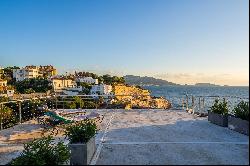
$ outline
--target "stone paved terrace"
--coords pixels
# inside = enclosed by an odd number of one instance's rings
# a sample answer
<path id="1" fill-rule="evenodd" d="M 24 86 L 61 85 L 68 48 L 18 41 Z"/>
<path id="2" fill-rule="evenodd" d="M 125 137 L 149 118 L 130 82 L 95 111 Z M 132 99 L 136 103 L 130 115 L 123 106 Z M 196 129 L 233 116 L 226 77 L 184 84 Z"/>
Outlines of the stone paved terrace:
<path id="1" fill-rule="evenodd" d="M 191 165 L 198 164 L 213 164 L 211 165 L 222 164 L 228 165 L 237 164 L 249 165 L 249 137 L 231 130 L 209 123 L 206 117 L 201 118 L 180 110 L 88 110 L 91 111 L 96 111 L 105 116 L 101 125 L 101 129 L 96 137 L 97 149 L 96 153 L 91 162 L 92 165 L 96 164 L 101 165 L 138 164 L 148 165 L 153 164 L 172 164 L 176 165 L 181 164 L 187 164 Z M 8 145 L 8 140 L 4 140 L 2 135 L 0 142 L 0 164 L 4 164 L 19 153 L 22 148 L 21 144 L 12 145 Z M 20 127 L 23 129 L 26 127 Z"/>

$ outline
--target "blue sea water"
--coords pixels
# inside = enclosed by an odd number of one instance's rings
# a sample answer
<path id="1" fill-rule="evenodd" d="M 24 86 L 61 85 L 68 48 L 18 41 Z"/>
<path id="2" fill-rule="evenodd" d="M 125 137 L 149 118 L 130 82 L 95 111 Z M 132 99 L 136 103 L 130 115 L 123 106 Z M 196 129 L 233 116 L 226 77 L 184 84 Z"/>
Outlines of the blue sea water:
<path id="1" fill-rule="evenodd" d="M 224 98 L 228 101 L 230 106 L 232 107 L 240 101 L 243 100 L 248 101 L 249 99 L 249 86 L 243 87 L 230 86 L 210 87 L 188 86 L 143 86 L 143 88 L 148 89 L 151 93 L 152 96 L 156 96 L 158 97 L 162 96 L 171 101 L 174 107 L 181 107 L 182 105 L 182 101 L 186 99 L 186 93 L 189 97 L 189 104 L 191 104 L 191 96 L 195 96 L 195 103 L 197 104 L 199 101 L 199 96 L 203 96 L 204 98 L 206 107 L 212 106 L 211 105 L 215 99 L 215 98 L 219 98 L 220 99 Z M 217 96 L 219 97 L 214 97 Z"/>

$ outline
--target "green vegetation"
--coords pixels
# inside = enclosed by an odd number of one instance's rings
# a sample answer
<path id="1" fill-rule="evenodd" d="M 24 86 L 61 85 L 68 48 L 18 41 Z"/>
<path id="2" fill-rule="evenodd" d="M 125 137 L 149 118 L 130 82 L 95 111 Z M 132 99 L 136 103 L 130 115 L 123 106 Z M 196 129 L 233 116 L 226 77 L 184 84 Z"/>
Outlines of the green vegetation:
<path id="1" fill-rule="evenodd" d="M 47 92 L 47 91 L 52 89 L 52 85 L 50 83 L 47 79 L 39 78 L 33 78 L 31 79 L 26 79 L 22 81 L 19 81 L 15 83 L 16 91 L 20 93 L 29 93 L 38 92 L 42 93 Z"/>
<path id="2" fill-rule="evenodd" d="M 71 144 L 72 143 L 87 143 L 97 132 L 97 126 L 94 120 L 88 119 L 81 121 L 70 125 L 66 127 L 65 134 L 65 136 L 69 138 Z"/>
<path id="3" fill-rule="evenodd" d="M 107 84 L 112 85 L 122 83 L 122 84 L 125 83 L 125 79 L 123 77 L 111 76 L 107 74 L 102 76 L 101 75 L 101 79 L 102 79 L 104 84 Z"/>
<path id="4" fill-rule="evenodd" d="M 50 136 L 46 137 L 45 137 L 38 139 L 36 139 L 28 143 L 24 144 L 24 150 L 19 157 L 16 158 L 11 161 L 10 165 L 60 165 L 69 160 L 70 156 L 70 152 L 67 147 L 68 146 L 64 145 L 62 141 L 58 142 L 57 144 L 53 142 L 55 140 Z"/>
<path id="5" fill-rule="evenodd" d="M 249 102 L 247 102 L 241 101 L 238 105 L 234 107 L 233 112 L 236 117 L 241 119 L 249 121 Z"/>
<path id="6" fill-rule="evenodd" d="M 219 114 L 226 115 L 228 114 L 228 106 L 226 101 L 224 98 L 222 102 L 221 101 L 220 103 L 218 99 L 216 99 L 213 106 L 211 106 L 209 111 Z"/>
<path id="7" fill-rule="evenodd" d="M 19 67 L 15 66 L 10 66 L 12 67 L 7 67 L 3 69 L 4 75 L 3 73 L 2 79 L 6 79 L 8 83 L 8 84 L 12 85 L 16 82 L 15 81 L 13 78 L 13 69 L 21 69 Z"/>

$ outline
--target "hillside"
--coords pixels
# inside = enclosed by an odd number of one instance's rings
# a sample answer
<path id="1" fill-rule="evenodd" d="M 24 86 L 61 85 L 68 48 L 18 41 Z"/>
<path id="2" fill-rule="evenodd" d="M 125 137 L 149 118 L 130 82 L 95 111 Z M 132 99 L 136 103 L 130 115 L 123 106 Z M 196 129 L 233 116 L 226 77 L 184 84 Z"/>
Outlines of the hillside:
<path id="1" fill-rule="evenodd" d="M 154 77 L 146 77 L 148 76 L 143 77 L 131 75 L 126 75 L 125 77 L 124 75 L 125 82 L 130 85 L 141 85 L 139 86 L 155 85 L 159 86 L 164 85 L 179 85 L 165 80 L 153 78 Z"/>

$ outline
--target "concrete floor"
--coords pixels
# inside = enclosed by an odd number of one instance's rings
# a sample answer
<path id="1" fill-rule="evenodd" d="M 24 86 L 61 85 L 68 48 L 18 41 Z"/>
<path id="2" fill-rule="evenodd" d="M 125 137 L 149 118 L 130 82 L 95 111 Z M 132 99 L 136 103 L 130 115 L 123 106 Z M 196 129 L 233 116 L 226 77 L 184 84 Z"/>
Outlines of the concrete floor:
<path id="1" fill-rule="evenodd" d="M 157 164 L 185 165 L 206 164 L 214 165 L 218 164 L 229 165 L 236 164 L 249 165 L 249 137 L 231 130 L 209 123 L 206 117 L 197 117 L 184 111 L 176 110 L 87 110 L 97 112 L 105 116 L 100 126 L 101 129 L 96 136 L 97 150 L 91 162 L 92 165 L 98 164 L 99 165 L 136 165 L 140 164 L 144 165 Z M 19 137 L 10 136 L 9 133 L 18 132 L 29 132 L 33 131 L 33 135 L 39 128 L 35 123 L 34 128 L 30 129 L 32 124 L 28 124 L 20 126 L 15 126 L 13 130 L 8 129 L 0 132 L 0 164 L 5 164 L 18 155 L 23 148 L 21 143 L 13 144 Z"/>
<path id="2" fill-rule="evenodd" d="M 133 164 L 137 165 L 139 164 L 146 165 L 155 164 L 159 165 L 163 164 L 165 165 L 169 164 L 174 165 L 184 164 L 193 165 L 198 164 L 213 165 L 220 164 L 227 165 L 238 164 L 249 165 L 249 137 L 231 130 L 209 123 L 206 118 L 196 117 L 183 111 L 169 110 L 135 110 L 127 111 L 126 109 L 113 112 L 106 113 L 103 124 L 110 124 L 108 129 L 105 131 L 106 126 L 104 125 L 102 130 L 97 136 L 97 142 L 98 146 L 97 151 L 90 164 L 107 165 L 117 165 L 122 164 L 126 165 Z"/>

